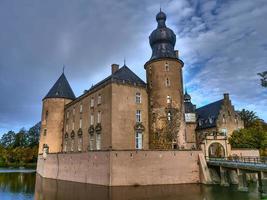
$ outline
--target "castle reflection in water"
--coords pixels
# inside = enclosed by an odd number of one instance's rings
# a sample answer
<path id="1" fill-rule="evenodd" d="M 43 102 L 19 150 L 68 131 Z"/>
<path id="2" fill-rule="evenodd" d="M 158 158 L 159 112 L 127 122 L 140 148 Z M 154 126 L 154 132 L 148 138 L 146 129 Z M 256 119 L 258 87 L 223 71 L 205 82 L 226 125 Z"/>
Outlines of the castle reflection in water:
<path id="1" fill-rule="evenodd" d="M 206 186 L 198 184 L 167 185 L 153 186 L 136 186 L 110 187 L 102 186 L 71 182 L 51 179 L 47 179 L 43 178 L 37 174 L 36 176 L 35 193 L 35 200 L 179 200 L 227 200 L 231 199 L 240 200 L 253 200 L 259 199 L 258 195 L 253 190 L 249 193 L 245 193 L 239 192 L 234 188 L 226 188 L 214 186 Z"/>

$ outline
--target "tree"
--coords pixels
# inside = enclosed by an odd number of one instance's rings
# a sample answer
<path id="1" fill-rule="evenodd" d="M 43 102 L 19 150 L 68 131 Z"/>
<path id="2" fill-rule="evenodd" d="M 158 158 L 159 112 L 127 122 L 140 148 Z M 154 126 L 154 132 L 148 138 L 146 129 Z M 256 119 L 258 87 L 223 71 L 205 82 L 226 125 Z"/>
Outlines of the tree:
<path id="1" fill-rule="evenodd" d="M 232 147 L 237 148 L 251 148 L 260 149 L 264 150 L 267 146 L 267 124 L 260 120 L 255 120 L 251 125 L 249 128 L 242 129 L 232 132 L 234 133 L 230 136 L 229 141 Z"/>
<path id="2" fill-rule="evenodd" d="M 3 134 L 2 139 L 1 137 L 0 144 L 5 148 L 12 148 L 14 146 L 16 134 L 14 131 L 10 131 L 7 133 Z"/>
<path id="3" fill-rule="evenodd" d="M 37 145 L 38 145 L 39 141 L 40 131 L 41 124 L 40 122 L 34 125 L 34 126 L 30 128 L 27 134 L 27 140 L 28 146 L 33 147 Z"/>
<path id="4" fill-rule="evenodd" d="M 247 128 L 251 127 L 252 125 L 255 121 L 255 120 L 259 120 L 259 118 L 254 111 L 251 111 L 243 109 L 240 111 L 238 111 L 238 113 L 243 121 L 244 121 L 244 127 Z"/>
<path id="5" fill-rule="evenodd" d="M 258 74 L 261 78 L 261 84 L 263 87 L 267 87 L 267 71 L 263 71 L 265 72 L 259 73 Z"/>

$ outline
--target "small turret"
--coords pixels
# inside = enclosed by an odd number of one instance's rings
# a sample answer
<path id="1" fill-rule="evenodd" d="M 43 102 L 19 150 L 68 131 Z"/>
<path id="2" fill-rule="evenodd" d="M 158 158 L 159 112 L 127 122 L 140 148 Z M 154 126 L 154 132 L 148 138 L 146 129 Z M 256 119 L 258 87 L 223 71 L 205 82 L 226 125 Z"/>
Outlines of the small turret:
<path id="1" fill-rule="evenodd" d="M 39 147 L 39 154 L 43 153 L 45 158 L 46 153 L 56 153 L 62 151 L 62 136 L 64 116 L 64 109 L 65 105 L 69 103 L 76 98 L 63 72 L 62 74 L 44 98 L 43 101 L 41 128 Z"/>

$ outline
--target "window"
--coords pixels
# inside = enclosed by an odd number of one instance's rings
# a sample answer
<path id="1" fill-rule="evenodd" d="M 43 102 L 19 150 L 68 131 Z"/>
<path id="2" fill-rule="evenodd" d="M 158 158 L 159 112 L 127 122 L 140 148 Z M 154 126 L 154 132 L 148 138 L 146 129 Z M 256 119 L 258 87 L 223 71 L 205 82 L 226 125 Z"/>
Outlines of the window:
<path id="1" fill-rule="evenodd" d="M 136 94 L 136 103 L 139 104 L 141 103 L 141 94 L 142 93 L 138 92 Z"/>
<path id="2" fill-rule="evenodd" d="M 90 151 L 91 150 L 95 149 L 94 148 L 94 140 L 93 135 L 90 135 L 89 144 Z"/>
<path id="3" fill-rule="evenodd" d="M 63 151 L 66 152 L 67 152 L 67 150 L 68 140 L 66 139 L 65 138 Z"/>
<path id="4" fill-rule="evenodd" d="M 211 117 L 209 117 L 209 123 L 212 124 L 213 122 L 213 118 Z"/>
<path id="5" fill-rule="evenodd" d="M 168 94 L 167 99 L 167 104 L 170 104 L 171 102 L 171 98 Z"/>
<path id="6" fill-rule="evenodd" d="M 136 122 L 141 122 L 141 110 L 137 110 L 136 113 Z"/>
<path id="7" fill-rule="evenodd" d="M 74 130 L 74 120 L 73 118 L 72 125 L 72 130 Z"/>
<path id="8" fill-rule="evenodd" d="M 167 61 L 165 64 L 165 71 L 169 71 L 169 63 Z"/>
<path id="9" fill-rule="evenodd" d="M 100 93 L 98 96 L 98 102 L 97 102 L 99 106 L 102 102 L 102 97 Z"/>
<path id="10" fill-rule="evenodd" d="M 69 129 L 69 126 L 67 121 L 66 126 L 66 130 L 68 133 Z"/>
<path id="11" fill-rule="evenodd" d="M 82 146 L 83 140 L 82 136 L 79 136 L 78 141 L 78 151 L 82 151 Z"/>
<path id="12" fill-rule="evenodd" d="M 71 150 L 73 153 L 74 149 L 74 138 L 72 138 L 71 141 Z"/>
<path id="13" fill-rule="evenodd" d="M 227 129 L 226 128 L 222 128 L 221 131 L 224 135 L 225 136 L 227 136 Z"/>
<path id="14" fill-rule="evenodd" d="M 92 97 L 90 102 L 90 106 L 93 107 L 94 107 L 94 98 Z"/>
<path id="15" fill-rule="evenodd" d="M 45 115 L 45 119 L 47 122 L 48 116 L 48 111 L 46 111 Z"/>
<path id="16" fill-rule="evenodd" d="M 80 118 L 79 124 L 79 128 L 82 128 L 82 118 Z"/>
<path id="17" fill-rule="evenodd" d="M 96 149 L 99 150 L 101 149 L 101 134 L 96 134 Z"/>
<path id="18" fill-rule="evenodd" d="M 170 82 L 169 78 L 166 78 L 165 84 L 167 88 L 168 87 L 170 86 Z"/>
<path id="19" fill-rule="evenodd" d="M 80 105 L 80 113 L 82 113 L 83 109 L 83 105 L 81 103 Z"/>
<path id="20" fill-rule="evenodd" d="M 101 123 L 101 111 L 98 111 L 97 118 L 97 123 Z"/>
<path id="21" fill-rule="evenodd" d="M 142 147 L 143 141 L 142 142 L 143 138 L 142 132 L 138 131 L 137 130 L 135 137 L 135 145 L 136 149 L 140 149 L 144 148 Z"/>
<path id="22" fill-rule="evenodd" d="M 67 111 L 66 118 L 69 119 L 69 111 Z"/>
<path id="23" fill-rule="evenodd" d="M 72 113 L 74 117 L 75 113 L 75 107 L 73 107 L 73 113 Z"/>
<path id="24" fill-rule="evenodd" d="M 47 132 L 47 129 L 44 129 L 44 131 L 43 135 L 46 136 Z"/>
<path id="25" fill-rule="evenodd" d="M 94 117 L 93 112 L 90 116 L 90 125 L 94 125 Z"/>
<path id="26" fill-rule="evenodd" d="M 222 118 L 223 123 L 226 123 L 225 115 L 223 115 L 223 120 Z"/>
<path id="27" fill-rule="evenodd" d="M 171 112 L 169 112 L 168 111 L 167 116 L 168 121 L 171 121 Z"/>

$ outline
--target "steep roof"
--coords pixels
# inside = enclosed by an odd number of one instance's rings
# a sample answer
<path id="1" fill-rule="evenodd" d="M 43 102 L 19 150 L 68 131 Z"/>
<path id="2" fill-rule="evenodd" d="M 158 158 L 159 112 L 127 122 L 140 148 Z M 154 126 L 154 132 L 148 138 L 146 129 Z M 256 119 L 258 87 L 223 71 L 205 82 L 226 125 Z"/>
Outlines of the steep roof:
<path id="1" fill-rule="evenodd" d="M 68 82 L 63 72 L 62 74 L 44 98 L 44 99 L 49 98 L 63 98 L 70 99 L 74 100 L 76 98 L 71 87 Z"/>
<path id="2" fill-rule="evenodd" d="M 217 101 L 204 106 L 197 109 L 196 110 L 197 116 L 199 121 L 200 119 L 201 121 L 201 126 L 198 122 L 198 127 L 199 129 L 215 127 L 216 125 L 216 121 L 218 117 L 219 113 L 223 103 L 223 99 L 218 101 Z"/>
<path id="3" fill-rule="evenodd" d="M 138 85 L 144 87 L 146 87 L 146 83 L 140 78 L 132 71 L 125 65 L 119 69 L 113 74 L 112 74 L 106 78 L 99 82 L 95 85 L 91 87 L 89 91 L 94 89 L 99 86 L 109 81 L 112 81 L 117 82 L 115 81 L 127 83 L 133 85 Z"/>

